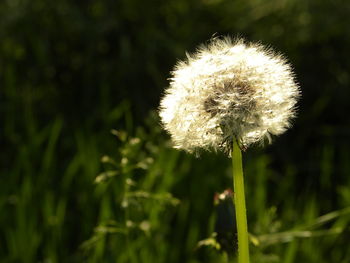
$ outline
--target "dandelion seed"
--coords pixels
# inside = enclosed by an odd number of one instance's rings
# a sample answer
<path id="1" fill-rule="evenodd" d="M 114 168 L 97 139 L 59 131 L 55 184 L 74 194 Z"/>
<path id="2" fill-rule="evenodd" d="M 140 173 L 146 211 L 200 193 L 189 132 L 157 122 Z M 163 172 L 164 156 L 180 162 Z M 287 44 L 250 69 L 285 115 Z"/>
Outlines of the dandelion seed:
<path id="1" fill-rule="evenodd" d="M 291 67 L 282 56 L 258 44 L 248 44 L 241 40 L 233 40 L 229 38 L 222 39 L 214 39 L 206 46 L 202 46 L 192 55 L 187 55 L 186 61 L 180 61 L 175 67 L 170 80 L 170 86 L 166 89 L 160 105 L 160 116 L 165 129 L 169 132 L 176 147 L 191 152 L 201 149 L 212 150 L 223 150 L 230 153 L 233 140 L 237 139 L 242 150 L 255 143 L 271 141 L 271 135 L 279 135 L 286 131 L 295 115 L 295 106 L 300 94 L 299 88 L 294 79 Z"/>

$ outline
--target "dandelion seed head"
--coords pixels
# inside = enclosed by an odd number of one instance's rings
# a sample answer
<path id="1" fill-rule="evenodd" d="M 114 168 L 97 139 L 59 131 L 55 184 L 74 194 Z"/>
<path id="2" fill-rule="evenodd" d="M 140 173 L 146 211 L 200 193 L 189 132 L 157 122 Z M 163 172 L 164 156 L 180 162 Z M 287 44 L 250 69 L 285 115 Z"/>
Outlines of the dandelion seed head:
<path id="1" fill-rule="evenodd" d="M 241 40 L 233 40 L 229 38 L 211 40 L 209 44 L 201 46 L 193 55 L 187 54 L 187 60 L 178 62 L 171 74 L 170 85 L 166 90 L 160 104 L 160 117 L 165 129 L 169 132 L 175 147 L 191 152 L 201 149 L 230 151 L 234 136 L 238 140 L 241 147 L 246 148 L 255 143 L 271 141 L 271 135 L 279 135 L 286 131 L 295 115 L 295 106 L 300 94 L 299 88 L 294 79 L 291 67 L 282 56 L 258 44 L 248 44 Z"/>

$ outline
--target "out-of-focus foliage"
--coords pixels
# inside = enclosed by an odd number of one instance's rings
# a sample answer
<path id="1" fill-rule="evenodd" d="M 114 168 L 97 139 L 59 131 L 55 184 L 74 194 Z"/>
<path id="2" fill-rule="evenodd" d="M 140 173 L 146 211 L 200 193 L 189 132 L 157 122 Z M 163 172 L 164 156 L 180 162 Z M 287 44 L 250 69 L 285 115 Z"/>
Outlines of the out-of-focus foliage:
<path id="1" fill-rule="evenodd" d="M 5 0 L 0 2 L 0 234 L 0 262 L 225 262 L 225 254 L 217 252 L 213 232 L 215 224 L 214 194 L 231 186 L 229 163 L 225 156 L 204 154 L 199 160 L 171 149 L 168 136 L 161 132 L 158 120 L 149 116 L 149 110 L 156 108 L 170 71 L 177 60 L 214 35 L 240 35 L 252 41 L 260 41 L 285 54 L 293 65 L 303 93 L 298 117 L 292 130 L 275 140 L 273 145 L 262 150 L 249 150 L 245 155 L 248 214 L 255 262 L 349 262 L 349 216 L 346 209 L 350 204 L 349 176 L 350 130 L 348 111 L 350 72 L 349 48 L 350 44 L 350 2 L 343 1 L 251 0 L 152 0 L 85 1 Z M 111 128 L 119 131 L 114 135 L 110 135 Z"/>

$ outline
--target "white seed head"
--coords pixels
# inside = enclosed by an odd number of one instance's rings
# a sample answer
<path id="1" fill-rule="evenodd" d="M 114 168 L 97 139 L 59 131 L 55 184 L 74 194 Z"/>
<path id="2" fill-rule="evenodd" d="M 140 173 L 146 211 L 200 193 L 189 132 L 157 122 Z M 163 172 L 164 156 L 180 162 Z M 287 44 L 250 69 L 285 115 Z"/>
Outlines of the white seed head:
<path id="1" fill-rule="evenodd" d="M 186 61 L 181 61 L 177 63 L 170 79 L 170 86 L 165 90 L 165 94 L 160 103 L 160 117 L 165 129 L 169 132 L 176 147 L 191 152 L 201 149 L 230 151 L 234 136 L 238 140 L 242 149 L 258 142 L 271 141 L 271 135 L 278 135 L 284 132 L 291 125 L 290 121 L 295 115 L 295 106 L 300 94 L 298 86 L 295 82 L 291 67 L 281 55 L 277 55 L 273 51 L 258 44 L 247 44 L 242 40 L 233 40 L 229 38 L 211 40 L 207 46 L 201 46 L 196 53 L 187 56 Z"/>

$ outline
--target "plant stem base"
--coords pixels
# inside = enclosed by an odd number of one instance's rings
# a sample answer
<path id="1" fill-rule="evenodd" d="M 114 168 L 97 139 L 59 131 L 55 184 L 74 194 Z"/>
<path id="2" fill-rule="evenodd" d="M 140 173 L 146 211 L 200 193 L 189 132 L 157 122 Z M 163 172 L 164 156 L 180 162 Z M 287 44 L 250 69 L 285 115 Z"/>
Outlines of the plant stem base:
<path id="1" fill-rule="evenodd" d="M 245 198 L 244 183 L 242 163 L 242 156 L 241 151 L 236 140 L 234 140 L 233 143 L 232 155 L 233 175 L 234 197 L 236 217 L 237 230 L 238 240 L 238 263 L 249 263 L 249 244 L 247 222 L 246 209 Z"/>

